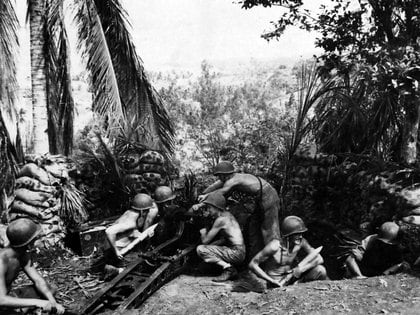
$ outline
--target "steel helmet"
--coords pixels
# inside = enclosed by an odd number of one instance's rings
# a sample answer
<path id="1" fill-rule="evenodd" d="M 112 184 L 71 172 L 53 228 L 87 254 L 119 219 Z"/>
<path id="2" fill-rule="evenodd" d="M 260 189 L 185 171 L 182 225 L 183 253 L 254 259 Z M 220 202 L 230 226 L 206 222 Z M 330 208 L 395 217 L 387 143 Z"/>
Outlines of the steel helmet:
<path id="1" fill-rule="evenodd" d="M 393 222 L 386 222 L 381 225 L 381 226 L 379 230 L 378 237 L 378 239 L 385 243 L 390 244 L 394 244 L 396 243 L 395 239 L 397 238 L 399 230 L 399 226 L 395 223 Z"/>
<path id="2" fill-rule="evenodd" d="M 221 162 L 220 162 L 215 166 L 213 174 L 215 175 L 222 174 L 230 174 L 234 173 L 234 167 L 232 163 L 228 161 L 223 161 Z"/>
<path id="3" fill-rule="evenodd" d="M 291 235 L 296 234 L 303 233 L 307 231 L 307 229 L 303 221 L 300 217 L 294 216 L 287 216 L 283 221 L 281 225 L 281 229 L 282 235 L 283 237 L 287 237 Z"/>
<path id="4" fill-rule="evenodd" d="M 137 194 L 136 194 L 131 204 L 131 208 L 138 211 L 145 210 L 149 209 L 153 207 L 153 201 L 151 197 L 147 194 L 141 193 Z"/>
<path id="5" fill-rule="evenodd" d="M 154 194 L 155 198 L 154 198 L 156 203 L 161 203 L 175 199 L 176 195 L 174 194 L 173 193 L 171 188 L 167 186 L 160 186 L 158 187 L 157 187 Z"/>
<path id="6" fill-rule="evenodd" d="M 213 192 L 212 194 L 211 192 L 203 202 L 205 204 L 213 206 L 218 209 L 224 211 L 226 208 L 226 200 L 222 193 L 218 192 Z"/>
<path id="7" fill-rule="evenodd" d="M 41 226 L 30 219 L 26 218 L 20 218 L 11 222 L 8 226 L 6 232 L 7 238 L 9 239 L 11 247 L 22 247 L 28 244 L 33 240 L 40 234 L 42 230 Z"/>

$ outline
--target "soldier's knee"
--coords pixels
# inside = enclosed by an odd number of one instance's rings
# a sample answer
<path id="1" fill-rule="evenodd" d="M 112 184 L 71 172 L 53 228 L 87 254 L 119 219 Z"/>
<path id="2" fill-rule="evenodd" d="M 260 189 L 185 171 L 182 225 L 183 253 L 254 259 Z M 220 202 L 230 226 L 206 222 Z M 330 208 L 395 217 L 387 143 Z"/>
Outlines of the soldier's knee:
<path id="1" fill-rule="evenodd" d="M 196 252 L 199 257 L 202 257 L 204 255 L 205 249 L 204 245 L 198 245 L 196 249 Z"/>
<path id="2" fill-rule="evenodd" d="M 328 277 L 326 269 L 323 265 L 316 265 L 318 266 L 314 267 L 314 271 L 317 280 L 324 280 L 328 279 Z"/>

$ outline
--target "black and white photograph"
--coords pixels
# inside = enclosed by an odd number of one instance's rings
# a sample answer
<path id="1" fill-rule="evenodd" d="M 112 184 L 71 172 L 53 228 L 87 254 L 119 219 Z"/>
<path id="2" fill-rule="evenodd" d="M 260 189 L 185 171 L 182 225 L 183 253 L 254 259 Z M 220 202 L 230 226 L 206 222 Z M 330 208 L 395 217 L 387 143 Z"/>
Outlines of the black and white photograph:
<path id="1" fill-rule="evenodd" d="M 420 0 L 0 0 L 0 314 L 119 315 L 175 315 L 420 314 Z"/>

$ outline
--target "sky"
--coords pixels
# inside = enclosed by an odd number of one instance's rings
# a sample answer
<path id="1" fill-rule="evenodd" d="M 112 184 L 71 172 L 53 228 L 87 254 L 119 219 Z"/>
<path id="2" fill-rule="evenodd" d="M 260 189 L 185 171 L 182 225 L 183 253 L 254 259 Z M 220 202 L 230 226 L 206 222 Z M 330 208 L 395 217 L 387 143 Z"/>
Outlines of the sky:
<path id="1" fill-rule="evenodd" d="M 256 60 L 267 60 L 278 58 L 297 59 L 308 58 L 318 51 L 313 47 L 315 35 L 296 28 L 289 29 L 280 40 L 267 41 L 261 38 L 262 33 L 270 29 L 270 22 L 276 20 L 283 11 L 279 8 L 267 8 L 259 7 L 248 10 L 241 9 L 241 5 L 230 0 L 121 0 L 122 5 L 127 11 L 131 25 L 131 33 L 138 53 L 142 59 L 146 70 L 153 71 L 161 71 L 173 69 L 199 69 L 202 60 L 215 61 Z M 19 77 L 24 78 L 29 76 L 29 31 L 25 21 L 26 0 L 17 0 L 17 13 L 21 23 L 20 37 L 21 43 L 21 55 L 19 59 Z M 73 73 L 83 71 L 83 63 L 76 50 L 74 26 L 70 32 L 72 56 Z M 309 6 L 313 8 L 318 7 L 321 0 L 309 0 Z M 72 0 L 66 0 L 68 4 Z"/>

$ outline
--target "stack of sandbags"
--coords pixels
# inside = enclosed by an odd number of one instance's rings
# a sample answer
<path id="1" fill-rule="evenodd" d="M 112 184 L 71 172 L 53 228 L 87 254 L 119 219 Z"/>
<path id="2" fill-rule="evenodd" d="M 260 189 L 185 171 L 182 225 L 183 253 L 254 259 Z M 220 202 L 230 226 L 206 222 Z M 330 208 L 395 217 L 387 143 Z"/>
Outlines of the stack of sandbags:
<path id="1" fill-rule="evenodd" d="M 414 224 L 420 226 L 420 187 L 416 186 L 412 187 L 407 187 L 401 190 L 399 194 L 404 200 L 407 205 L 407 206 L 411 208 L 407 211 L 406 216 L 402 217 L 402 221 L 406 223 Z"/>
<path id="2" fill-rule="evenodd" d="M 61 179 L 57 177 L 58 173 L 54 173 L 47 171 L 48 167 L 43 167 L 31 162 L 26 164 L 22 167 L 17 175 L 15 186 L 15 197 L 9 213 L 9 221 L 22 217 L 28 217 L 40 223 L 43 229 L 43 235 L 36 243 L 37 247 L 41 247 L 48 248 L 54 246 L 61 245 L 61 242 L 65 236 L 65 227 L 63 222 L 59 215 L 61 204 Z"/>
<path id="3" fill-rule="evenodd" d="M 164 165 L 165 163 L 165 159 L 161 153 L 149 150 L 142 153 L 134 153 L 124 156 L 120 161 L 125 172 L 124 181 L 125 186 L 133 193 L 150 193 L 154 192 L 155 188 L 160 185 L 165 185 L 167 181 L 167 173 Z"/>

